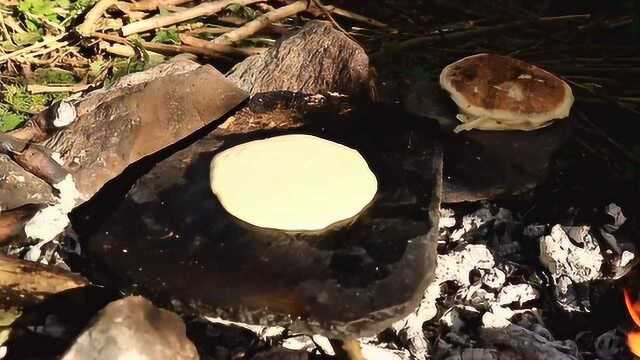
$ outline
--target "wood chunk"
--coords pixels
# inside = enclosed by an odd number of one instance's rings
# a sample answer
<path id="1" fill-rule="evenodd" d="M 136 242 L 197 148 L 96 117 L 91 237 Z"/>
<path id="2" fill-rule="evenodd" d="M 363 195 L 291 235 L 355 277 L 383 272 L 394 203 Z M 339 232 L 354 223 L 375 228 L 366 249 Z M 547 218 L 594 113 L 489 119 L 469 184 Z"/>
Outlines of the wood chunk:
<path id="1" fill-rule="evenodd" d="M 4 255 L 0 255 L 0 292 L 3 298 L 2 307 L 24 307 L 36 304 L 44 300 L 49 296 L 71 289 L 88 286 L 88 281 L 82 277 L 60 269 L 33 262 L 26 261 L 10 257 Z"/>

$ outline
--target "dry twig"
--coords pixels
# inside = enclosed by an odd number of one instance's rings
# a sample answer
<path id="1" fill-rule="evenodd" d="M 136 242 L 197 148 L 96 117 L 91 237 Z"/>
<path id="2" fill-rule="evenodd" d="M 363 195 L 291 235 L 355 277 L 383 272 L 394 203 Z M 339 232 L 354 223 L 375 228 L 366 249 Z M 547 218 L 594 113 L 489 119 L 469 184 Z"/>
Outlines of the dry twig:
<path id="1" fill-rule="evenodd" d="M 204 3 L 189 9 L 164 16 L 161 16 L 143 20 L 126 25 L 122 29 L 123 36 L 128 36 L 132 34 L 138 33 L 154 29 L 168 26 L 202 16 L 210 16 L 222 10 L 229 5 L 234 4 L 246 5 L 263 0 L 222 0 L 208 3 Z"/>
<path id="2" fill-rule="evenodd" d="M 185 34 L 180 34 L 180 39 L 184 44 L 192 46 L 201 48 L 205 48 L 225 54 L 245 57 L 249 56 L 263 53 L 268 48 L 250 47 L 233 47 L 228 45 L 222 44 L 216 44 L 210 41 L 205 40 L 201 39 Z"/>
<path id="3" fill-rule="evenodd" d="M 300 0 L 262 15 L 240 27 L 219 37 L 214 40 L 214 44 L 231 44 L 249 37 L 271 24 L 298 13 L 307 9 L 308 3 L 306 0 Z"/>
<path id="4" fill-rule="evenodd" d="M 133 2 L 129 7 L 130 9 L 136 11 L 151 11 L 156 9 L 161 6 L 179 5 L 193 1 L 191 0 L 141 0 L 143 1 Z"/>
<path id="5" fill-rule="evenodd" d="M 208 49 L 184 45 L 172 45 L 142 41 L 139 43 L 144 49 L 154 51 L 160 53 L 174 55 L 184 53 L 189 53 L 215 59 L 222 60 L 226 62 L 233 63 L 234 61 L 230 58 L 224 55 L 219 52 Z M 131 45 L 131 43 L 125 38 L 113 35 L 98 33 L 93 33 L 92 37 L 122 44 Z"/>
<path id="6" fill-rule="evenodd" d="M 62 86 L 52 86 L 46 85 L 32 84 L 27 86 L 28 91 L 33 94 L 46 93 L 52 93 L 67 92 L 74 93 L 83 91 L 92 86 L 88 84 L 78 84 Z"/>
<path id="7" fill-rule="evenodd" d="M 94 32 L 96 24 L 102 15 L 106 12 L 109 7 L 116 4 L 117 0 L 100 0 L 86 15 L 83 23 L 77 27 L 78 32 L 82 35 L 87 36 Z"/>

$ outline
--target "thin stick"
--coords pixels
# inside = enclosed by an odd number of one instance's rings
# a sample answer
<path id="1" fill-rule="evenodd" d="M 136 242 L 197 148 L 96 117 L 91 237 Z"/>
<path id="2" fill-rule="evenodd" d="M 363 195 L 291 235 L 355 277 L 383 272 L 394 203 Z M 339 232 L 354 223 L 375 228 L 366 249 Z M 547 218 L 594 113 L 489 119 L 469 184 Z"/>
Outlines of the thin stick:
<path id="1" fill-rule="evenodd" d="M 234 4 L 246 5 L 264 0 L 222 0 L 209 3 L 204 3 L 189 9 L 164 16 L 161 16 L 143 20 L 126 25 L 122 29 L 123 36 L 128 36 L 132 34 L 138 33 L 162 27 L 168 26 L 202 16 L 210 16 L 222 10 L 229 5 Z"/>
<path id="2" fill-rule="evenodd" d="M 305 10 L 308 6 L 308 2 L 305 0 L 300 0 L 288 5 L 284 6 L 275 10 L 262 15 L 240 27 L 219 37 L 214 40 L 214 44 L 231 44 L 249 37 L 263 29 L 274 22 L 276 22 Z"/>
<path id="3" fill-rule="evenodd" d="M 53 86 L 33 84 L 32 85 L 27 85 L 27 90 L 33 94 L 45 93 L 68 92 L 72 93 L 79 92 L 83 91 L 89 88 L 91 85 L 87 84 L 80 84 L 61 86 Z"/>
<path id="4" fill-rule="evenodd" d="M 117 0 L 100 0 L 87 14 L 83 23 L 77 27 L 77 31 L 82 35 L 87 36 L 95 31 L 96 23 L 102 15 L 106 12 L 108 8 L 116 4 Z"/>
<path id="5" fill-rule="evenodd" d="M 141 0 L 143 1 L 134 2 L 128 7 L 132 10 L 147 11 L 156 10 L 159 6 L 178 5 L 193 1 L 191 0 Z"/>
<path id="6" fill-rule="evenodd" d="M 321 0 L 312 0 L 315 5 L 321 9 L 325 14 L 325 15 L 334 26 L 337 29 L 347 36 L 348 38 L 357 43 L 357 41 L 343 28 L 337 23 L 331 14 L 324 6 L 320 1 Z"/>
<path id="7" fill-rule="evenodd" d="M 210 41 L 205 40 L 201 39 L 185 34 L 180 34 L 180 39 L 184 44 L 196 47 L 209 49 L 215 51 L 225 54 L 245 57 L 258 54 L 265 52 L 267 48 L 251 47 L 238 47 L 238 48 L 227 45 L 221 44 L 216 44 Z"/>
<path id="8" fill-rule="evenodd" d="M 346 10 L 331 5 L 327 6 L 325 4 L 324 8 L 328 10 L 331 13 L 337 15 L 356 21 L 380 28 L 390 28 L 387 24 L 371 18 Z"/>
<path id="9" fill-rule="evenodd" d="M 204 48 L 200 48 L 184 45 L 172 45 L 148 42 L 141 41 L 140 43 L 143 48 L 160 53 L 172 54 L 173 55 L 183 53 L 189 53 L 204 56 L 210 58 L 222 60 L 231 63 L 235 62 L 232 59 L 212 50 Z M 113 35 L 98 33 L 92 33 L 92 37 L 114 42 L 127 45 L 132 44 L 125 38 Z"/>

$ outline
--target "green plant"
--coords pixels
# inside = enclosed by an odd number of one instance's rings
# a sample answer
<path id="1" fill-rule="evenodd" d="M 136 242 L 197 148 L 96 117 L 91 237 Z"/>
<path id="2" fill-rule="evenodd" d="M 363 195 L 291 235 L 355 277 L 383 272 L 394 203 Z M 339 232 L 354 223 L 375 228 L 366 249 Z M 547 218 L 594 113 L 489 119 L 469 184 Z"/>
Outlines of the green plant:
<path id="1" fill-rule="evenodd" d="M 156 33 L 152 41 L 153 42 L 180 45 L 181 43 L 178 32 L 176 26 L 168 28 L 162 28 L 156 31 Z"/>
<path id="2" fill-rule="evenodd" d="M 22 85 L 12 84 L 10 85 L 6 85 L 2 93 L 5 103 L 9 105 L 14 111 L 31 114 L 35 114 L 46 108 L 50 96 L 43 94 L 29 94 L 25 87 Z"/>
<path id="3" fill-rule="evenodd" d="M 21 125 L 27 120 L 27 116 L 10 111 L 7 106 L 3 104 L 0 104 L 0 132 L 5 132 L 13 130 Z"/>

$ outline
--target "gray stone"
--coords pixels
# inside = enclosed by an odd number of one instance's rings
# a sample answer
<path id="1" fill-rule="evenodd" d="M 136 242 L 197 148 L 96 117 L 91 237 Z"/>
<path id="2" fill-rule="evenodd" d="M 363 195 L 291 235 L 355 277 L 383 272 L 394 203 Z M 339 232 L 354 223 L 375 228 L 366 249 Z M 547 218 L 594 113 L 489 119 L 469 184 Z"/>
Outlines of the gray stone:
<path id="1" fill-rule="evenodd" d="M 199 359 L 196 348 L 186 336 L 186 331 L 184 323 L 176 314 L 156 307 L 149 301 L 141 297 L 129 297 L 109 303 L 96 317 L 91 324 L 78 338 L 62 357 L 61 360 L 95 360 L 102 359 L 119 360 L 134 359 L 145 360 L 160 359 L 193 360 Z"/>

